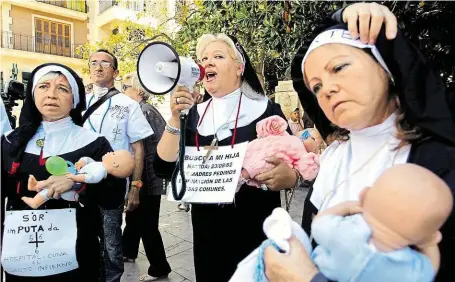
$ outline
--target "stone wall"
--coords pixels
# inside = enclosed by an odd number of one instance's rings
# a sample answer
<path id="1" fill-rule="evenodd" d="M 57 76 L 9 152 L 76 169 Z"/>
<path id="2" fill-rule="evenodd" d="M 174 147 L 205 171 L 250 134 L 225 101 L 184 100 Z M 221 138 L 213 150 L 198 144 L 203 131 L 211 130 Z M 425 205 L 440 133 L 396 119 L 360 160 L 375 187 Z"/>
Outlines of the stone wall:
<path id="1" fill-rule="evenodd" d="M 289 119 L 291 113 L 294 109 L 299 108 L 303 117 L 303 109 L 298 98 L 297 94 L 294 90 L 292 83 L 292 79 L 287 81 L 279 81 L 278 85 L 275 88 L 275 95 L 274 95 L 276 103 L 280 104 L 282 110 L 287 119 Z"/>

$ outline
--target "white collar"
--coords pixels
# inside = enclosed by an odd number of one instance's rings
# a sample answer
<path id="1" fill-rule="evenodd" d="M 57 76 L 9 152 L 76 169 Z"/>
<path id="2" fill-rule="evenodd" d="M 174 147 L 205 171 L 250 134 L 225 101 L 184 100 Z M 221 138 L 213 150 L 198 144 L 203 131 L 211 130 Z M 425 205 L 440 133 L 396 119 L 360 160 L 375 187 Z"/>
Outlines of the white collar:
<path id="1" fill-rule="evenodd" d="M 74 124 L 71 117 L 68 117 L 55 121 L 52 122 L 42 121 L 41 126 L 45 134 L 48 134 L 54 132 L 65 130 L 71 128 Z"/>
<path id="2" fill-rule="evenodd" d="M 202 122 L 198 128 L 199 135 L 208 136 L 217 134 L 218 140 L 223 140 L 231 136 L 232 134 L 230 129 L 234 129 L 237 113 L 239 107 L 240 95 L 241 97 L 241 102 L 239 115 L 237 123 L 238 128 L 246 126 L 250 124 L 261 116 L 267 108 L 268 102 L 268 98 L 264 96 L 254 99 L 250 98 L 239 88 L 220 98 L 213 97 L 205 102 L 197 105 L 197 110 L 199 115 L 199 119 L 203 118 Z"/>
<path id="3" fill-rule="evenodd" d="M 47 158 L 51 156 L 60 155 L 75 151 L 95 141 L 100 136 L 99 134 L 82 128 L 73 123 L 72 119 L 69 117 L 53 122 L 42 122 L 35 135 L 30 140 L 27 145 L 25 152 L 39 156 L 41 152 L 41 147 L 38 146 L 38 140 L 45 138 L 44 142 L 44 146 L 42 149 L 42 158 Z"/>
<path id="4" fill-rule="evenodd" d="M 93 87 L 92 93 L 93 93 L 95 97 L 96 95 L 96 99 L 97 98 L 101 97 L 108 93 L 109 89 L 110 88 L 103 87 L 99 87 L 94 84 Z"/>
<path id="5" fill-rule="evenodd" d="M 311 201 L 318 210 L 322 210 L 344 201 L 353 200 L 359 200 L 359 193 L 366 187 L 371 187 L 379 176 L 387 169 L 394 165 L 406 163 L 409 155 L 411 146 L 409 145 L 404 146 L 397 150 L 396 149 L 400 141 L 395 136 L 397 130 L 395 126 L 396 114 L 392 114 L 383 123 L 360 130 L 355 130 L 350 132 L 348 141 L 342 142 L 335 141 L 325 150 L 320 159 L 320 170 L 317 178 L 313 186 L 314 190 L 311 196 Z"/>
<path id="6" fill-rule="evenodd" d="M 397 117 L 398 116 L 394 113 L 393 113 L 384 121 L 380 124 L 362 129 L 358 130 L 351 130 L 349 134 L 350 138 L 354 138 L 355 140 L 359 138 L 367 138 L 383 134 L 387 132 L 391 133 L 395 133 L 396 132 L 395 121 Z"/>
<path id="7" fill-rule="evenodd" d="M 44 159 L 50 156 L 54 156 L 65 153 L 63 151 L 68 151 L 66 147 L 68 147 L 68 139 L 70 135 L 72 130 L 75 126 L 75 125 L 70 116 L 53 122 L 49 122 L 43 121 L 37 131 L 37 138 L 40 139 L 44 138 L 43 157 Z"/>

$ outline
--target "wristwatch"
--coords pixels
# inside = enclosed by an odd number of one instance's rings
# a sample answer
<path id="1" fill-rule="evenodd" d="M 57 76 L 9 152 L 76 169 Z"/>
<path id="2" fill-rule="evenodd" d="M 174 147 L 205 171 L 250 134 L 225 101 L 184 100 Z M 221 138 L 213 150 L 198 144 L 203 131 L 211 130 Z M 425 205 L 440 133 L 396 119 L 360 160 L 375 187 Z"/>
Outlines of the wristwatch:
<path id="1" fill-rule="evenodd" d="M 144 183 L 140 180 L 136 181 L 132 181 L 131 186 L 134 186 L 140 189 L 142 188 L 143 184 Z"/>

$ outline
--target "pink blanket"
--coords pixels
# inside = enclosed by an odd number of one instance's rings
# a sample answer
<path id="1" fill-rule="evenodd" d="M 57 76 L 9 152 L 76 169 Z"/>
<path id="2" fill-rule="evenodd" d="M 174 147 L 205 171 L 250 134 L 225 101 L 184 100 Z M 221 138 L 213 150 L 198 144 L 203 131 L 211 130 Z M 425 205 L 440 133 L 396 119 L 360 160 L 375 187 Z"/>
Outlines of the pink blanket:
<path id="1" fill-rule="evenodd" d="M 298 137 L 290 135 L 286 132 L 287 122 L 282 118 L 278 116 L 272 116 L 257 123 L 256 127 L 258 138 L 250 142 L 247 147 L 243 165 L 244 170 L 242 174 L 247 180 L 248 184 L 253 186 L 260 187 L 259 183 L 253 180 L 256 175 L 268 171 L 274 167 L 274 165 L 267 163 L 266 159 L 270 157 L 276 157 L 298 171 L 305 180 L 311 180 L 315 178 L 319 170 L 319 160 L 316 154 L 307 152 L 302 141 Z"/>

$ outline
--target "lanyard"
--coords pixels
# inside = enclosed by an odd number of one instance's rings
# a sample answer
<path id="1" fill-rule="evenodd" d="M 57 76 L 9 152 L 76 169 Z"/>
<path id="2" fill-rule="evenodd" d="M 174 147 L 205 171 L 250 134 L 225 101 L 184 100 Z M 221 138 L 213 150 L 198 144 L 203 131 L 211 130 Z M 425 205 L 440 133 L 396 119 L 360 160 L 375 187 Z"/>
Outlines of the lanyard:
<path id="1" fill-rule="evenodd" d="M 240 95 L 238 108 L 236 116 L 235 125 L 232 139 L 231 143 L 231 147 L 233 148 L 235 143 L 237 130 L 238 117 L 239 117 L 240 110 L 243 92 Z M 212 100 L 210 100 L 207 105 L 197 127 L 199 127 L 201 124 L 206 114 L 209 107 L 212 102 Z M 196 128 L 195 143 L 198 151 L 200 151 L 199 144 L 198 136 L 199 134 L 197 129 Z M 216 137 L 216 131 L 215 134 L 215 139 Z"/>
<path id="2" fill-rule="evenodd" d="M 103 117 L 101 121 L 100 128 L 98 133 L 102 134 L 101 133 L 104 121 L 105 118 L 111 106 L 111 98 L 109 98 L 109 103 L 105 113 L 104 113 Z M 89 124 L 94 132 L 97 132 L 92 123 L 91 124 L 90 116 L 88 119 Z M 90 98 L 87 109 L 88 108 L 89 108 L 92 101 L 94 97 L 94 95 Z"/>

